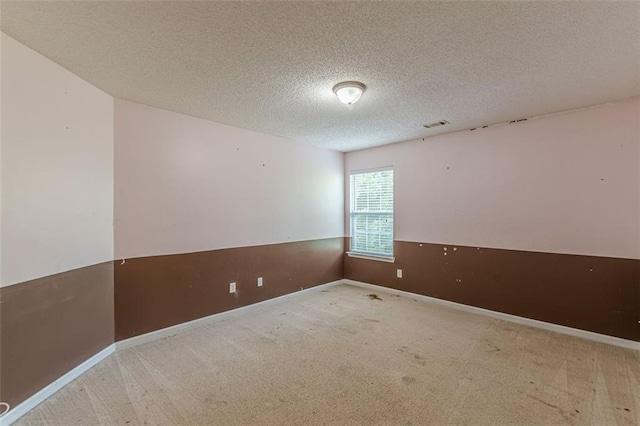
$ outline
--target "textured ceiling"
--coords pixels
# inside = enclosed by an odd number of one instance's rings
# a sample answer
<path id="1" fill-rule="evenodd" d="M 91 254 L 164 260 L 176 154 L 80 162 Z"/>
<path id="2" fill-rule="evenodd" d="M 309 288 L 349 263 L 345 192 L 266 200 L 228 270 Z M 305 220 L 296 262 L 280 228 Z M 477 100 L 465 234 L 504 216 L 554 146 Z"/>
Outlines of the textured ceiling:
<path id="1" fill-rule="evenodd" d="M 596 104 L 640 94 L 640 2 L 273 2 L 26 2 L 1 2 L 2 31 L 39 52 L 113 96 L 227 124 L 344 151 L 348 151 Z M 369 88 L 351 111 L 337 101 L 331 87 L 342 80 L 359 80 Z M 428 130 L 421 125 L 445 119 L 452 125 Z"/>

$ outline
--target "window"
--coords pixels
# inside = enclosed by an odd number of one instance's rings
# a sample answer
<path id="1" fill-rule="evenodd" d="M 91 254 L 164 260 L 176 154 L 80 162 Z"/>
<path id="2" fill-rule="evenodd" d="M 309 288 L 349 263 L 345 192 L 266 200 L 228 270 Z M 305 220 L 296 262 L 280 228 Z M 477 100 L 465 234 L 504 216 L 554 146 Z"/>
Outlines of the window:
<path id="1" fill-rule="evenodd" d="M 350 174 L 350 211 L 351 253 L 371 256 L 391 258 L 393 254 L 393 224 L 394 220 L 393 205 L 393 171 L 390 167 L 373 171 L 355 172 Z"/>

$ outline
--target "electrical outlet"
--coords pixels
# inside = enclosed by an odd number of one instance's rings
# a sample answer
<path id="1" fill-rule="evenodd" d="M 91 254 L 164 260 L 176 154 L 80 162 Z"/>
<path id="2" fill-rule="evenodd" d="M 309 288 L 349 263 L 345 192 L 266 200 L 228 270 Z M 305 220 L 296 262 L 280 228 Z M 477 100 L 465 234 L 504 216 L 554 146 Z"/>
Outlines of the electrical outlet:
<path id="1" fill-rule="evenodd" d="M 403 274 L 402 269 L 397 269 L 397 278 L 402 278 Z"/>
<path id="2" fill-rule="evenodd" d="M 229 284 L 229 292 L 232 293 L 236 293 L 236 282 L 233 282 Z"/>
<path id="3" fill-rule="evenodd" d="M 257 280 L 257 285 L 258 287 L 262 287 L 263 285 L 263 279 L 262 277 L 258 277 Z"/>

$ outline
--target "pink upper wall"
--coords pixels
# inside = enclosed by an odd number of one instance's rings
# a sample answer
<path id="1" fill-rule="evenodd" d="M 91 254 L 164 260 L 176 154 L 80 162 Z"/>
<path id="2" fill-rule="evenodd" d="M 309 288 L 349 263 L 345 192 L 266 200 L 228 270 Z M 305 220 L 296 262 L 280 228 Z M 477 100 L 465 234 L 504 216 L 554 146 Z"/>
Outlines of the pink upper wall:
<path id="1" fill-rule="evenodd" d="M 395 181 L 395 239 L 400 240 L 629 258 L 640 258 L 640 97 L 597 107 L 534 119 L 524 122 L 455 133 L 350 153 L 345 158 L 347 176 L 350 171 L 393 165 Z"/>
<path id="2" fill-rule="evenodd" d="M 343 236 L 344 186 L 343 154 L 258 133 L 116 99 L 115 104 L 115 258 L 124 258 L 189 252 Z"/>
<path id="3" fill-rule="evenodd" d="M 1 32 L 1 52 L 2 122 L 1 137 L 2 165 L 0 169 L 1 185 L 1 235 L 0 286 L 10 285 L 111 260 L 113 256 L 113 98 L 55 63 Z"/>

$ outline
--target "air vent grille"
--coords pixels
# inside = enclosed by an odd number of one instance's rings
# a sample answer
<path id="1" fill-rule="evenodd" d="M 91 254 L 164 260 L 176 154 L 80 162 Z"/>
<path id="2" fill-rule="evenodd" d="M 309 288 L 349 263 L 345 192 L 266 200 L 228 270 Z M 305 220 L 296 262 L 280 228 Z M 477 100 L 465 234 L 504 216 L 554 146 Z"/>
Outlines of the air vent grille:
<path id="1" fill-rule="evenodd" d="M 431 128 L 438 127 L 450 124 L 449 122 L 445 120 L 441 120 L 436 122 L 423 125 L 423 127 L 430 129 Z"/>

